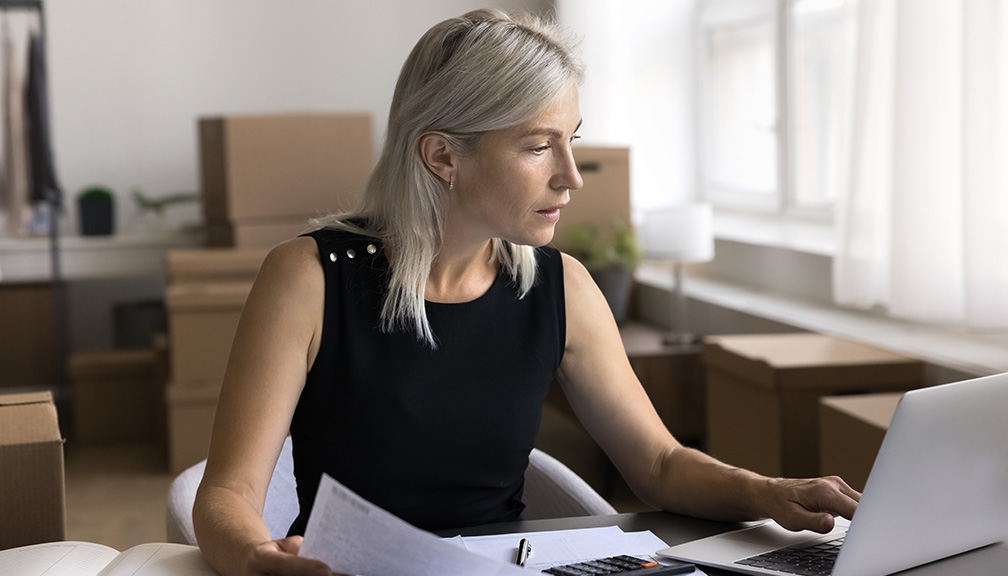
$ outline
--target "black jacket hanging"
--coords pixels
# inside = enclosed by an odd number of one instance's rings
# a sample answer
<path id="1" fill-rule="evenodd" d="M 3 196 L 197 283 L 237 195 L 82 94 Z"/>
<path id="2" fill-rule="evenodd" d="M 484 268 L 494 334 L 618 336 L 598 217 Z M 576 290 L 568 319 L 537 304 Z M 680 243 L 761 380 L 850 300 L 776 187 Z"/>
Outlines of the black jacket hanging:
<path id="1" fill-rule="evenodd" d="M 51 147 L 51 141 L 49 132 L 48 99 L 45 72 L 45 59 L 42 38 L 34 33 L 29 40 L 29 65 L 26 96 L 27 100 L 28 134 L 32 179 L 32 189 L 31 198 L 32 202 L 45 202 L 60 208 L 63 201 L 61 189 L 57 181 Z"/>

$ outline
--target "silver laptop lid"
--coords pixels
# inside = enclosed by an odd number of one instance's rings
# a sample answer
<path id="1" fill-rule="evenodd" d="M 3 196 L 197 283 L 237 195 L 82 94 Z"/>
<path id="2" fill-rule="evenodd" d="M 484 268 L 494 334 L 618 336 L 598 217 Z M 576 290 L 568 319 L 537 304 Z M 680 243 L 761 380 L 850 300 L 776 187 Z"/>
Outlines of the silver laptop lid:
<path id="1" fill-rule="evenodd" d="M 907 392 L 900 402 L 880 449 L 833 573 L 837 576 L 852 575 L 887 574 L 966 551 L 1008 538 L 1008 373 Z"/>
<path id="2" fill-rule="evenodd" d="M 882 576 L 1008 539 L 1008 373 L 912 391 L 901 399 L 874 464 L 855 515 L 849 526 L 839 518 L 837 532 L 847 528 L 846 538 L 831 576 Z M 656 552 L 660 555 L 751 574 L 782 574 L 766 569 L 740 565 L 735 561 L 805 540 L 817 539 L 821 536 L 811 532 L 790 533 L 772 522 L 677 545 Z"/>

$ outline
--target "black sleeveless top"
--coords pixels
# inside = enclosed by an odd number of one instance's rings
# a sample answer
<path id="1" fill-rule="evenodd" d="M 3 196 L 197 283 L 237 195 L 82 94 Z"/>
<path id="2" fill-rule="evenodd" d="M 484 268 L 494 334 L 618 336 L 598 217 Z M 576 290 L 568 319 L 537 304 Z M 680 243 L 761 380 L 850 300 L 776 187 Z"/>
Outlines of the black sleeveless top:
<path id="1" fill-rule="evenodd" d="M 289 534 L 303 534 L 323 471 L 368 500 L 420 528 L 431 530 L 518 519 L 524 507 L 521 501 L 528 458 L 538 432 L 542 406 L 563 355 L 566 325 L 561 255 L 554 248 L 537 248 L 538 280 L 532 290 L 520 300 L 508 273 L 502 270 L 487 293 L 470 302 L 456 304 L 426 303 L 426 310 L 438 347 L 433 349 L 410 332 L 383 333 L 378 326 L 389 266 L 378 240 L 347 232 L 326 229 L 310 233 L 318 245 L 325 276 L 325 312 L 320 347 L 292 419 L 291 430 L 300 512 Z"/>

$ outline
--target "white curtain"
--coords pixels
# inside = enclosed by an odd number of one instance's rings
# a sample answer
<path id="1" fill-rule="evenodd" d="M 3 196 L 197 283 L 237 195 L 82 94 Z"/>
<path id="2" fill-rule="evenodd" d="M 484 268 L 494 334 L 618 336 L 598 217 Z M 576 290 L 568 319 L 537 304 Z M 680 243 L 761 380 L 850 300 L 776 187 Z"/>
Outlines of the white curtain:
<path id="1" fill-rule="evenodd" d="M 858 50 L 847 186 L 838 204 L 839 249 L 834 261 L 834 299 L 840 304 L 864 308 L 883 307 L 893 316 L 916 321 L 982 328 L 1008 328 L 1008 4 L 998 0 L 860 0 Z"/>

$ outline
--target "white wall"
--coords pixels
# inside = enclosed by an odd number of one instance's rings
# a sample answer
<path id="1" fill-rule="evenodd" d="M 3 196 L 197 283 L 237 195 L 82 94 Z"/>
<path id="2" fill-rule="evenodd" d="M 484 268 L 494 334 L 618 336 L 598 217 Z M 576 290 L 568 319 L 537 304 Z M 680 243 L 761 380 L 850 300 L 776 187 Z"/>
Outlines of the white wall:
<path id="1" fill-rule="evenodd" d="M 119 232 L 133 233 L 146 224 L 137 218 L 129 192 L 136 187 L 153 196 L 199 189 L 195 120 L 204 115 L 306 111 L 369 111 L 375 119 L 374 145 L 376 152 L 381 140 L 396 76 L 406 55 L 423 32 L 436 22 L 488 4 L 508 10 L 527 9 L 538 12 L 551 8 L 552 0 L 436 0 L 432 1 L 252 0 L 49 0 L 46 5 L 51 124 L 58 175 L 69 199 L 86 184 L 103 183 L 117 191 Z M 198 205 L 170 210 L 174 223 L 200 221 Z M 72 232 L 77 224 L 70 217 L 62 228 Z"/>

